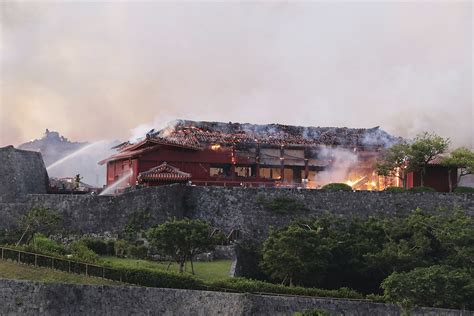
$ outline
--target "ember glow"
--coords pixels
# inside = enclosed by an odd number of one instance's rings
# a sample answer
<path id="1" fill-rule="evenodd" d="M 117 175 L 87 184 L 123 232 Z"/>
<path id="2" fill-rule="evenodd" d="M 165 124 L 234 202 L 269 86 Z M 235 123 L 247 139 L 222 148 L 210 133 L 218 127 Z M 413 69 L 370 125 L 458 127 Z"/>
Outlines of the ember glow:
<path id="1" fill-rule="evenodd" d="M 145 176 L 149 169 L 163 164 L 173 170 L 173 177 L 183 172 L 189 174 L 191 182 L 198 185 L 251 186 L 298 187 L 312 189 L 319 188 L 327 183 L 342 182 L 349 184 L 354 190 L 380 190 L 393 183 L 391 179 L 382 179 L 374 173 L 374 164 L 381 150 L 400 140 L 377 127 L 367 129 L 361 128 L 308 127 L 275 124 L 262 125 L 252 124 L 188 121 L 178 120 L 161 130 L 152 129 L 139 141 L 132 144 L 128 142 L 117 147 L 119 152 L 101 161 L 100 164 L 107 164 L 107 180 L 109 184 L 114 183 L 116 178 L 122 176 L 123 165 L 134 170 L 134 174 L 128 178 L 128 185 L 133 186 L 137 180 L 144 185 L 163 185 L 164 181 L 147 181 Z"/>

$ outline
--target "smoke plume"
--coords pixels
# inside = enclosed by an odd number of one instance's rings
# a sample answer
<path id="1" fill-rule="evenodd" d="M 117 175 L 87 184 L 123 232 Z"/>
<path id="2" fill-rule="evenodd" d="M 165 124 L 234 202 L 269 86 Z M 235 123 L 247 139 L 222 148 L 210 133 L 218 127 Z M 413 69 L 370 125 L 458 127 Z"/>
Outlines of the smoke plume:
<path id="1" fill-rule="evenodd" d="M 316 174 L 316 178 L 315 180 L 318 185 L 324 185 L 330 183 L 342 183 L 346 181 L 348 177 L 350 171 L 353 167 L 357 165 L 358 159 L 357 155 L 353 152 L 346 149 L 325 147 L 321 147 L 321 151 L 318 155 L 318 159 L 329 160 L 332 162 L 331 167 L 323 171 Z"/>
<path id="2" fill-rule="evenodd" d="M 435 132 L 453 140 L 453 147 L 460 145 L 473 146 L 472 53 L 472 1 L 286 2 L 209 2 L 123 1 L 101 2 L 1 1 L 0 11 L 0 145 L 19 144 L 38 136 L 47 128 L 59 131 L 72 139 L 92 141 L 104 139 L 128 139 L 130 130 L 141 124 L 132 138 L 155 125 L 154 118 L 165 122 L 178 118 L 223 122 L 278 123 L 303 126 L 381 127 L 392 135 L 411 137 L 422 131 Z"/>

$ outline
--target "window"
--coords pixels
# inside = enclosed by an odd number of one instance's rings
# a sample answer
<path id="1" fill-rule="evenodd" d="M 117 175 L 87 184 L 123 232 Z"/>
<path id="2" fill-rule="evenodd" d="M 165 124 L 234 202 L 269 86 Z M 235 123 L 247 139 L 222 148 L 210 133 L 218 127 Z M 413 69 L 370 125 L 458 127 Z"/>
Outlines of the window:
<path id="1" fill-rule="evenodd" d="M 235 172 L 237 176 L 243 177 L 247 177 L 251 176 L 251 167 L 235 167 Z"/>
<path id="2" fill-rule="evenodd" d="M 271 168 L 263 168 L 261 167 L 259 172 L 259 176 L 262 178 L 269 179 L 271 179 Z"/>
<path id="3" fill-rule="evenodd" d="M 219 176 L 224 174 L 224 169 L 220 167 L 211 167 L 210 170 L 210 176 Z"/>

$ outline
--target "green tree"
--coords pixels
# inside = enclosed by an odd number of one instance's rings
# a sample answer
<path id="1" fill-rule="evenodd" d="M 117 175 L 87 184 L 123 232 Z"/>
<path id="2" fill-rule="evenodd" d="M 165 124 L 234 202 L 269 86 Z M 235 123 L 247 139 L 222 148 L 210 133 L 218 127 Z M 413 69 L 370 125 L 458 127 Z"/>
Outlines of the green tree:
<path id="1" fill-rule="evenodd" d="M 387 300 L 399 304 L 406 312 L 415 306 L 427 306 L 451 308 L 474 308 L 474 281 L 473 274 L 466 269 L 456 269 L 448 266 L 436 265 L 427 267 L 416 268 L 408 272 L 394 272 L 383 281 L 381 286 L 384 290 L 384 295 Z"/>
<path id="2" fill-rule="evenodd" d="M 448 167 L 460 168 L 457 181 L 459 183 L 462 177 L 466 175 L 474 173 L 474 151 L 467 149 L 469 148 L 462 147 L 455 150 L 447 157 L 443 159 L 443 164 Z M 449 179 L 450 193 L 452 190 L 451 173 L 451 169 L 449 169 L 449 173 L 448 175 Z"/>
<path id="3" fill-rule="evenodd" d="M 439 264 L 462 268 L 474 265 L 474 223 L 473 218 L 461 211 L 452 211 L 435 215 L 426 213 L 418 209 L 408 216 L 402 218 L 386 219 L 383 224 L 386 237 L 382 250 L 369 252 L 366 256 L 370 264 L 383 270 L 387 275 L 395 271 L 408 271 L 417 267 L 424 267 Z"/>
<path id="4" fill-rule="evenodd" d="M 423 188 L 424 184 L 424 177 L 426 173 L 426 169 L 430 162 L 437 158 L 439 155 L 444 153 L 448 148 L 449 143 L 449 139 L 445 139 L 435 134 L 425 132 L 416 136 L 414 140 L 411 143 L 408 150 L 408 171 L 420 171 L 420 184 Z"/>
<path id="5" fill-rule="evenodd" d="M 27 213 L 22 217 L 21 224 L 22 229 L 23 233 L 17 243 L 18 246 L 23 240 L 27 236 L 26 244 L 33 238 L 36 233 L 40 233 L 48 237 L 58 229 L 59 225 L 62 220 L 62 216 L 59 212 L 52 210 L 48 208 L 33 208 Z"/>
<path id="6" fill-rule="evenodd" d="M 402 182 L 404 188 L 406 188 L 406 169 L 408 165 L 408 161 L 409 157 L 408 154 L 410 146 L 405 143 L 398 143 L 385 150 L 376 164 L 376 170 L 377 174 L 381 176 L 394 177 L 398 177 Z"/>
<path id="7" fill-rule="evenodd" d="M 151 218 L 151 213 L 147 210 L 137 210 L 129 216 L 127 223 L 124 230 L 125 234 L 125 239 L 129 241 L 136 241 L 137 237 L 141 237 L 141 233 L 151 226 L 149 223 Z"/>
<path id="8" fill-rule="evenodd" d="M 264 242 L 262 252 L 263 256 L 261 264 L 263 270 L 270 275 L 272 279 L 280 281 L 283 284 L 288 284 L 291 286 L 295 284 L 318 284 L 323 277 L 330 257 L 329 248 L 324 244 L 319 231 L 307 224 L 303 223 L 294 223 L 289 226 L 278 230 L 271 229 L 268 239 Z"/>
<path id="9" fill-rule="evenodd" d="M 147 238 L 151 245 L 157 249 L 160 254 L 170 257 L 179 264 L 179 272 L 184 272 L 185 263 L 188 259 L 191 264 L 192 272 L 194 275 L 193 259 L 197 254 L 213 250 L 216 244 L 216 240 L 210 236 L 211 229 L 208 224 L 198 220 L 190 220 L 188 219 L 178 220 L 174 218 L 156 227 L 152 228 L 147 231 Z"/>

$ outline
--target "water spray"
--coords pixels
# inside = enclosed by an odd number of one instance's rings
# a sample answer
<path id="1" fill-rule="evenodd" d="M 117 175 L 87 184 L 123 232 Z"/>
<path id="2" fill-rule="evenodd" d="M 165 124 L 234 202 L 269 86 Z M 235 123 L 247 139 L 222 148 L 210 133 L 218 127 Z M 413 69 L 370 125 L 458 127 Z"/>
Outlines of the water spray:
<path id="1" fill-rule="evenodd" d="M 116 189 L 122 184 L 129 180 L 129 178 L 133 175 L 133 171 L 134 170 L 130 169 L 120 177 L 113 183 L 109 186 L 108 186 L 98 195 L 106 195 L 113 194 L 115 190 Z"/>
<path id="2" fill-rule="evenodd" d="M 92 148 L 104 143 L 106 141 L 101 140 L 101 141 L 94 142 L 85 146 L 84 146 L 70 154 L 56 161 L 48 166 L 46 167 L 47 171 L 49 171 L 54 168 L 61 165 L 65 162 L 86 152 Z"/>

